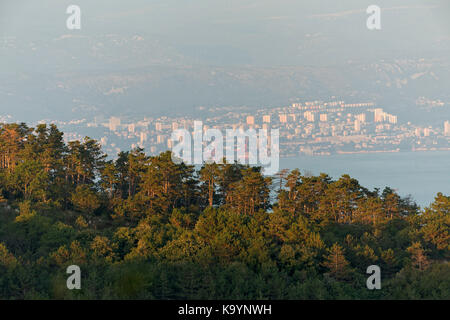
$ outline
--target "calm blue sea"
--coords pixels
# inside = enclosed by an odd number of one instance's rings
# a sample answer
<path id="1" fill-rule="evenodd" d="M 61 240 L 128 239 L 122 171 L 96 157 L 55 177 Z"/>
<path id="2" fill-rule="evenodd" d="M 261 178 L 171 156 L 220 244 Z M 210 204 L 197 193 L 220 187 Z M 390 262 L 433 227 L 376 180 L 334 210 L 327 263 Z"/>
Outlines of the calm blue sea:
<path id="1" fill-rule="evenodd" d="M 425 152 L 378 153 L 374 154 L 352 154 L 325 156 L 303 156 L 280 159 L 280 168 L 299 169 L 302 174 L 309 173 L 316 175 L 322 172 L 331 175 L 335 180 L 343 174 L 348 174 L 359 181 L 362 186 L 372 189 L 377 187 L 382 190 L 386 185 L 393 188 L 402 196 L 411 195 L 414 200 L 422 207 L 428 206 L 433 201 L 436 194 L 440 192 L 446 195 L 450 195 L 450 151 L 431 151 Z"/>

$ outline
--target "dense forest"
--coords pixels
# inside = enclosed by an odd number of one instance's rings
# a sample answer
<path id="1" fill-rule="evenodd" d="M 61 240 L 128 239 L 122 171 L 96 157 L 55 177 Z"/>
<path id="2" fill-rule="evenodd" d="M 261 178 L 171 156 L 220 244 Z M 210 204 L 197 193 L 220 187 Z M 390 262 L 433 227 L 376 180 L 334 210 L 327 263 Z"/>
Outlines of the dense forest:
<path id="1" fill-rule="evenodd" d="M 173 163 L 170 152 L 148 157 L 142 149 L 120 152 L 113 161 L 103 153 L 98 142 L 90 138 L 64 143 L 63 134 L 56 126 L 42 124 L 33 129 L 23 124 L 0 124 L 0 299 L 450 299 L 450 234 L 450 197 L 439 193 L 429 207 L 421 209 L 410 198 L 402 198 L 391 188 L 368 190 L 347 174 L 335 180 L 325 174 L 315 176 L 284 170 L 272 177 L 263 176 L 261 168 L 232 163 L 219 164 L 209 163 L 200 168 Z M 80 266 L 82 274 L 82 289 L 68 291 L 66 267 L 73 264 Z M 382 290 L 368 290 L 366 268 L 371 265 L 381 266 Z"/>

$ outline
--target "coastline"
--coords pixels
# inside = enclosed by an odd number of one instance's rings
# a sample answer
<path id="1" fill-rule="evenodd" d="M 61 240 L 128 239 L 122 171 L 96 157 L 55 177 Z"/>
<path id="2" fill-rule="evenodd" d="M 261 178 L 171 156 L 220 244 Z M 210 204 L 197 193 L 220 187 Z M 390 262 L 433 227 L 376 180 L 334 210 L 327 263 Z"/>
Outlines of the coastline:
<path id="1" fill-rule="evenodd" d="M 450 147 L 446 148 L 441 148 L 425 149 L 419 148 L 408 150 L 402 150 L 398 149 L 390 150 L 376 150 L 370 151 L 372 150 L 356 151 L 344 151 L 328 152 L 314 153 L 310 154 L 302 153 L 291 153 L 280 156 L 280 159 L 287 159 L 300 156 L 313 157 L 319 156 L 324 157 L 336 155 L 359 154 L 369 154 L 398 153 L 421 152 L 430 152 L 428 153 L 437 152 L 441 152 L 450 151 Z"/>

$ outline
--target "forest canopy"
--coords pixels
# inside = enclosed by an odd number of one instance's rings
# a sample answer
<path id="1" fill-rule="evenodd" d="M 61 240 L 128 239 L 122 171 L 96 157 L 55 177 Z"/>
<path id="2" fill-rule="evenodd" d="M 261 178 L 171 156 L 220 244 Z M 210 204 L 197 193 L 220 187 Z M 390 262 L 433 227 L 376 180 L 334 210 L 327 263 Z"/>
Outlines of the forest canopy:
<path id="1" fill-rule="evenodd" d="M 450 299 L 450 268 L 448 263 L 450 248 L 450 197 L 439 192 L 429 207 L 421 209 L 409 198 L 403 198 L 390 188 L 370 190 L 360 185 L 356 179 L 344 174 L 336 181 L 324 173 L 317 176 L 303 174 L 298 170 L 284 170 L 271 177 L 262 175 L 262 169 L 237 163 L 205 164 L 200 168 L 172 162 L 170 151 L 150 157 L 141 148 L 121 152 L 112 160 L 106 155 L 97 141 L 88 137 L 80 141 L 64 142 L 63 135 L 56 126 L 41 124 L 34 129 L 22 124 L 0 124 L 0 299 Z M 66 267 L 75 264 L 82 269 L 82 290 L 68 290 L 66 286 Z M 366 286 L 366 268 L 371 265 L 381 266 L 382 290 L 368 290 Z"/>

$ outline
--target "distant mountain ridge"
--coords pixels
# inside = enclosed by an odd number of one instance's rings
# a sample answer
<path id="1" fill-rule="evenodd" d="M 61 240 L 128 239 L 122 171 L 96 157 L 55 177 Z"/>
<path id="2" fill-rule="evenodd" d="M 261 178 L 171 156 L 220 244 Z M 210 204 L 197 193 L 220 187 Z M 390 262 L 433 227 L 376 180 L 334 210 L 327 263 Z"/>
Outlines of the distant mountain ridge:
<path id="1" fill-rule="evenodd" d="M 319 99 L 326 100 L 336 96 L 348 101 L 375 101 L 387 109 L 408 116 L 418 97 L 426 97 L 432 100 L 439 99 L 447 105 L 440 111 L 449 114 L 450 94 L 446 86 L 450 81 L 450 60 L 446 58 L 423 58 L 382 60 L 370 62 L 364 61 L 349 61 L 345 64 L 331 63 L 327 66 L 277 66 L 265 67 L 249 65 L 223 66 L 206 65 L 186 56 L 166 44 L 139 36 L 106 35 L 102 37 L 64 36 L 54 39 L 47 43 L 22 43 L 16 39 L 11 39 L 3 44 L 1 51 L 16 64 L 26 56 L 30 65 L 24 65 L 13 72 L 4 71 L 0 76 L 0 97 L 3 102 L 0 108 L 0 115 L 10 114 L 25 121 L 34 121 L 46 118 L 58 118 L 64 120 L 79 118 L 80 113 L 86 116 L 105 115 L 152 116 L 178 114 L 193 114 L 197 106 L 225 106 L 229 105 L 254 107 L 287 105 L 293 100 L 307 101 Z"/>

